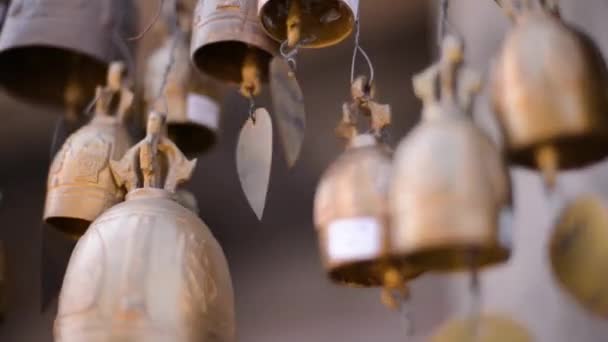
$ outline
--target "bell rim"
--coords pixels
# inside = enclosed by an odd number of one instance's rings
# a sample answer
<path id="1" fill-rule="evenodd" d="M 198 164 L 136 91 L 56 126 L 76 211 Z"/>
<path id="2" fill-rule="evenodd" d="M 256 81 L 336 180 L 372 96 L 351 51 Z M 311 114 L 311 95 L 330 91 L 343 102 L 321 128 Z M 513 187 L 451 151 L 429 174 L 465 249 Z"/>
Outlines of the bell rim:
<path id="1" fill-rule="evenodd" d="M 382 260 L 370 258 L 348 261 L 337 262 L 327 266 L 327 275 L 330 280 L 336 284 L 349 287 L 361 288 L 380 287 L 384 286 L 384 275 L 387 270 L 394 267 L 399 270 L 405 281 L 413 280 L 423 274 L 424 270 L 417 268 L 405 261 L 390 257 L 386 257 L 386 260 Z"/>
<path id="2" fill-rule="evenodd" d="M 401 256 L 410 263 L 420 268 L 425 270 L 443 273 L 458 272 L 475 269 L 483 269 L 503 264 L 509 261 L 512 252 L 511 249 L 495 244 L 471 243 L 462 242 L 458 243 L 446 243 L 416 248 L 416 251 L 412 251 L 400 253 Z M 478 261 L 473 264 L 469 261 L 473 254 Z"/>

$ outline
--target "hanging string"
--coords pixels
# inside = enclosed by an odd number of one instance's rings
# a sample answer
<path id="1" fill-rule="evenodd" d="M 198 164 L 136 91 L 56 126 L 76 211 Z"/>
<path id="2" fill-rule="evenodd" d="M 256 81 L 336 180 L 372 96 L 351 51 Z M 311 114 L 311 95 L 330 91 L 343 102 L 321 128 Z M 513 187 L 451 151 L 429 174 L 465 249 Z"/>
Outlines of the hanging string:
<path id="1" fill-rule="evenodd" d="M 360 45 L 360 20 L 358 17 L 355 23 L 355 45 L 352 58 L 351 65 L 351 70 L 350 81 L 351 85 L 354 82 L 356 61 L 359 52 L 365 59 L 368 65 L 369 70 L 370 74 L 368 83 L 372 85 L 374 78 L 374 68 L 370 58 L 363 48 Z"/>
<path id="2" fill-rule="evenodd" d="M 146 33 L 150 31 L 156 22 L 157 22 L 161 15 L 164 4 L 164 0 L 159 0 L 159 1 L 156 13 L 154 17 L 144 30 L 139 34 L 133 37 L 128 38 L 127 40 L 132 41 L 138 40 L 144 37 Z"/>
<path id="3" fill-rule="evenodd" d="M 173 36 L 169 54 L 169 60 L 164 71 L 162 76 L 160 85 L 156 96 L 157 100 L 162 99 L 165 109 L 164 113 L 168 113 L 168 106 L 165 93 L 164 93 L 169 77 L 170 73 L 173 68 L 175 64 L 175 54 L 179 40 L 182 39 L 182 33 L 180 27 L 179 29 L 176 1 L 173 2 L 171 9 L 170 14 L 167 19 Z M 161 3 L 165 1 L 161 0 Z"/>
<path id="4" fill-rule="evenodd" d="M 440 50 L 444 38 L 447 32 L 448 19 L 449 5 L 449 0 L 440 0 L 438 27 L 437 34 L 438 34 L 437 39 L 437 43 Z"/>

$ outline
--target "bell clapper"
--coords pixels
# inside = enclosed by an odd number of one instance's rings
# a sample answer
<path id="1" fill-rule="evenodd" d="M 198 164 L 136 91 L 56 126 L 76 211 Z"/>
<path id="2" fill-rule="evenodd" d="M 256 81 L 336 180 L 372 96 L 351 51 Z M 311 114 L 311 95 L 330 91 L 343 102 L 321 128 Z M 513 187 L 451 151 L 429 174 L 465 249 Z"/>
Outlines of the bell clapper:
<path id="1" fill-rule="evenodd" d="M 381 293 L 381 300 L 384 305 L 391 310 L 399 311 L 402 317 L 405 330 L 407 336 L 412 336 L 414 332 L 411 308 L 409 301 L 410 295 L 409 289 L 400 271 L 395 267 L 389 266 L 384 273 L 384 287 Z"/>
<path id="2" fill-rule="evenodd" d="M 249 100 L 249 117 L 255 125 L 255 112 L 256 106 L 255 101 L 255 97 L 261 93 L 261 72 L 259 68 L 259 64 L 258 57 L 252 49 L 249 49 L 246 54 L 241 71 L 242 81 L 240 87 L 240 94 Z"/>
<path id="3" fill-rule="evenodd" d="M 541 170 L 544 179 L 545 185 L 548 189 L 554 189 L 556 184 L 557 174 L 559 167 L 559 155 L 554 145 L 547 144 L 539 147 L 535 150 L 535 155 L 537 167 Z"/>

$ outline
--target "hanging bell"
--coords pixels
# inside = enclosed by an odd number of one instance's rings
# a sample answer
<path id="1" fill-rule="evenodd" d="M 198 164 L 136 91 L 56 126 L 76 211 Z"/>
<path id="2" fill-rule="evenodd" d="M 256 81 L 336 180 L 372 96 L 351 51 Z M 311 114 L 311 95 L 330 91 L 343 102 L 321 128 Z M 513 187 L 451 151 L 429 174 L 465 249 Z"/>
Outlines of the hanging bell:
<path id="1" fill-rule="evenodd" d="M 266 32 L 274 39 L 280 42 L 287 41 L 290 47 L 298 46 L 306 48 L 321 48 L 337 44 L 349 36 L 353 29 L 357 16 L 359 0 L 328 0 L 324 1 L 310 0 L 258 0 L 258 7 L 259 17 Z"/>
<path id="2" fill-rule="evenodd" d="M 456 319 L 446 322 L 433 334 L 429 340 L 431 342 L 462 342 L 466 341 L 487 342 L 532 342 L 534 339 L 525 327 L 509 318 L 498 315 L 484 315 L 476 319 Z"/>
<path id="3" fill-rule="evenodd" d="M 72 255 L 62 287 L 54 330 L 55 342 L 101 341 L 182 342 L 217 341 L 235 342 L 234 325 L 234 303 L 232 285 L 226 259 L 220 246 L 208 228 L 198 216 L 177 202 L 175 192 L 177 186 L 191 177 L 196 161 L 188 161 L 172 141 L 163 135 L 165 115 L 155 112 L 148 115 L 147 136 L 127 152 L 121 160 L 112 162 L 111 167 L 117 182 L 125 186 L 128 191 L 126 201 L 113 207 L 100 216 L 79 241 Z"/>
<path id="4" fill-rule="evenodd" d="M 224 81 L 243 85 L 246 84 L 253 89 L 254 96 L 259 92 L 260 84 L 268 79 L 268 70 L 270 59 L 277 53 L 278 45 L 264 33 L 257 16 L 255 0 L 199 0 L 195 13 L 191 47 L 192 60 L 198 69 L 202 72 Z"/>
<path id="5" fill-rule="evenodd" d="M 202 92 L 194 92 L 194 82 L 201 83 L 202 81 L 194 79 L 201 76 L 192 68 L 189 57 L 187 36 L 179 30 L 173 37 L 168 37 L 164 42 L 149 58 L 146 73 L 145 95 L 146 101 L 151 109 L 162 110 L 168 113 L 167 123 L 169 136 L 187 156 L 202 154 L 211 148 L 216 143 L 219 126 L 219 106 L 214 98 Z M 173 62 L 172 66 L 167 74 L 167 68 Z M 211 85 L 210 81 L 205 84 Z"/>
<path id="6" fill-rule="evenodd" d="M 513 9 L 515 25 L 505 39 L 494 70 L 492 94 L 495 113 L 505 135 L 507 156 L 512 163 L 541 170 L 548 185 L 554 184 L 557 170 L 583 167 L 597 161 L 608 155 L 608 112 L 608 97 L 606 91 L 608 87 L 608 76 L 605 63 L 599 49 L 589 37 L 566 24 L 559 17 L 555 7 L 541 9 L 533 8 L 528 0 L 521 9 Z"/>
<path id="7" fill-rule="evenodd" d="M 505 261 L 510 254 L 509 241 L 505 241 L 506 233 L 499 224 L 510 203 L 510 182 L 508 173 L 497 148 L 489 138 L 474 124 L 469 116 L 473 97 L 480 87 L 480 79 L 468 70 L 460 70 L 463 52 L 462 41 L 449 35 L 443 42 L 441 61 L 414 78 L 414 86 L 417 96 L 422 99 L 424 106 L 422 120 L 400 144 L 395 154 L 393 177 L 389 197 L 392 231 L 392 241 L 394 249 L 408 257 L 413 264 L 428 270 L 445 271 L 472 269 Z M 434 85 L 441 83 L 440 92 Z M 441 99 L 435 98 L 440 93 Z"/>
<path id="8" fill-rule="evenodd" d="M 116 185 L 111 172 L 109 162 L 122 156 L 131 145 L 131 140 L 124 123 L 127 112 L 133 102 L 133 93 L 121 86 L 121 76 L 125 66 L 120 63 L 112 63 L 108 73 L 108 85 L 104 88 L 98 87 L 95 114 L 89 123 L 71 135 L 56 155 L 49 170 L 46 199 L 44 211 L 44 220 L 52 226 L 74 238 L 80 237 L 86 230 L 90 223 L 108 208 L 123 200 L 124 191 Z M 114 102 L 119 102 L 114 110 Z"/>
<path id="9" fill-rule="evenodd" d="M 585 195 L 569 203 L 563 210 L 558 219 L 550 240 L 549 254 L 554 276 L 564 290 L 574 298 L 583 307 L 593 313 L 603 317 L 608 316 L 608 292 L 606 286 L 606 280 L 608 260 L 608 252 L 605 247 L 608 242 L 608 207 L 604 201 L 594 195 Z"/>
<path id="10" fill-rule="evenodd" d="M 69 0 L 62 1 L 46 0 L 11 0 L 8 14 L 0 38 L 0 83 L 9 93 L 26 101 L 45 105 L 64 106 L 75 113 L 79 113 L 86 105 L 88 100 L 94 96 L 96 86 L 103 83 L 106 73 L 107 65 L 116 57 L 115 38 L 126 33 L 117 29 L 122 23 L 117 22 L 115 18 L 130 17 L 124 13 L 132 6 L 130 1 L 107 0 L 93 1 Z"/>

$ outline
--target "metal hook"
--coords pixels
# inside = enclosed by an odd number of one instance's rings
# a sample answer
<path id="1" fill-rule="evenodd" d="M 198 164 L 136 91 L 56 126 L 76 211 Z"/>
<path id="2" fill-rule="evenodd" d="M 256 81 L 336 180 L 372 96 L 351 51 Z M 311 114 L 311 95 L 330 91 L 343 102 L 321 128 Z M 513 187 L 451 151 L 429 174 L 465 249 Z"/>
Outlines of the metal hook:
<path id="1" fill-rule="evenodd" d="M 159 3 L 156 14 L 152 20 L 145 29 L 141 33 L 136 35 L 136 36 L 128 38 L 127 40 L 131 41 L 138 40 L 144 37 L 147 32 L 151 30 L 155 23 L 157 22 L 161 15 L 164 3 L 164 0 L 159 0 Z"/>
<path id="2" fill-rule="evenodd" d="M 368 65 L 369 71 L 370 71 L 370 75 L 368 83 L 371 84 L 373 83 L 375 71 L 374 70 L 373 64 L 367 53 L 365 51 L 360 45 L 359 41 L 360 33 L 360 21 L 358 18 L 355 22 L 355 46 L 353 52 L 352 60 L 351 65 L 351 85 L 354 81 L 355 70 L 357 55 L 359 52 L 364 57 Z"/>

